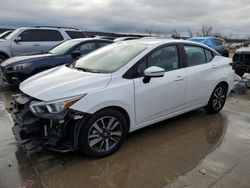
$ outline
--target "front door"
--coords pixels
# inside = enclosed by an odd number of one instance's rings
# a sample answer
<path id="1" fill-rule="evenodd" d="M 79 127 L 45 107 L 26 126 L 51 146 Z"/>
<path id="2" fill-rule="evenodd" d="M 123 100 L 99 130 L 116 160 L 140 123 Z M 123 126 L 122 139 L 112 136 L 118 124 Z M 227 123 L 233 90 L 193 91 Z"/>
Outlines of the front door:
<path id="1" fill-rule="evenodd" d="M 142 61 L 138 64 L 137 68 L 138 76 L 134 80 L 135 100 L 135 104 L 136 122 L 138 126 L 145 123 L 156 120 L 170 114 L 174 113 L 183 109 L 185 104 L 186 86 L 186 70 L 180 68 L 180 61 L 178 53 L 178 49 L 177 45 L 172 45 L 163 47 L 155 51 L 149 55 Z M 150 83 L 143 83 L 143 73 L 146 68 L 152 66 L 157 66 L 162 68 L 166 70 L 165 75 L 159 78 L 151 78 Z"/>
<path id="2" fill-rule="evenodd" d="M 21 41 L 15 42 L 16 41 L 12 41 L 12 54 L 13 56 L 22 55 L 28 55 L 37 54 L 42 52 L 42 48 L 41 43 L 39 40 L 39 31 L 34 29 L 29 29 L 31 30 L 27 30 L 23 31 L 19 36 L 16 36 L 21 38 Z"/>

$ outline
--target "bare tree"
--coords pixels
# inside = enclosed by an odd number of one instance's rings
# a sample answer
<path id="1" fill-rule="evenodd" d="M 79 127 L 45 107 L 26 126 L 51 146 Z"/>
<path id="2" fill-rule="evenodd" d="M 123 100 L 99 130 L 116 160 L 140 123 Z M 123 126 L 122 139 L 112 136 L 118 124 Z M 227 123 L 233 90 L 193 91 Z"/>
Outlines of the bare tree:
<path id="1" fill-rule="evenodd" d="M 207 37 L 212 35 L 212 29 L 214 29 L 210 26 L 202 26 L 201 31 L 201 33 L 203 37 Z"/>
<path id="2" fill-rule="evenodd" d="M 147 32 L 149 36 L 152 36 L 152 30 L 150 29 L 146 29 L 146 34 Z"/>
<path id="3" fill-rule="evenodd" d="M 173 29 L 171 32 L 172 37 L 175 38 L 180 38 L 180 34 L 178 33 L 176 29 Z"/>
<path id="4" fill-rule="evenodd" d="M 193 36 L 193 32 L 189 29 L 188 28 L 188 33 L 190 38 L 194 37 Z"/>

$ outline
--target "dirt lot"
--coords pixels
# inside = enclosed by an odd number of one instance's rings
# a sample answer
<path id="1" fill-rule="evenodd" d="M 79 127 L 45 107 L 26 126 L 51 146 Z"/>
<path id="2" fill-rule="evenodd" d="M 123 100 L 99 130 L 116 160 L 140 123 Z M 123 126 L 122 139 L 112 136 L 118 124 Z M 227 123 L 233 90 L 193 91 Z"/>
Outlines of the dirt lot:
<path id="1" fill-rule="evenodd" d="M 227 101 L 226 105 L 221 113 L 213 115 L 208 115 L 201 109 L 183 115 L 151 126 L 131 134 L 119 151 L 113 155 L 109 157 L 97 160 L 89 159 L 77 152 L 63 154 L 47 151 L 34 155 L 29 158 L 25 156 L 24 152 L 16 146 L 15 140 L 11 132 L 12 123 L 8 113 L 10 97 L 10 92 L 19 92 L 0 84 L 0 188 L 13 188 L 20 187 L 30 179 L 33 183 L 33 188 L 54 188 L 103 187 L 135 188 L 147 187 L 152 188 L 157 187 L 228 187 L 245 187 L 250 187 L 250 95 L 250 91 L 245 96 L 239 96 L 235 94 L 231 94 Z"/>

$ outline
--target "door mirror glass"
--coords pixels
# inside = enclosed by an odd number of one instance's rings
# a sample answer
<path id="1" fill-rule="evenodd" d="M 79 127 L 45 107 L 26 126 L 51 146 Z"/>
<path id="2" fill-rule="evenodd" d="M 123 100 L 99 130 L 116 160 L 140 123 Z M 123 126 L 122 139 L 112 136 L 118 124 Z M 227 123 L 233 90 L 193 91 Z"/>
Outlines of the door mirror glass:
<path id="1" fill-rule="evenodd" d="M 17 37 L 13 40 L 17 43 L 19 42 L 22 41 L 21 37 Z"/>

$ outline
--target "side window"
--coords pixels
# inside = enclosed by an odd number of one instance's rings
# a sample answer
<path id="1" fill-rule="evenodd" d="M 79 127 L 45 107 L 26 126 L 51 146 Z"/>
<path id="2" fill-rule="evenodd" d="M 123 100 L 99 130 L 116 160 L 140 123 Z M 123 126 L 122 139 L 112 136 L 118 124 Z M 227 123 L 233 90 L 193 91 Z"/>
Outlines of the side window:
<path id="1" fill-rule="evenodd" d="M 166 46 L 168 47 L 164 47 L 156 51 L 152 54 L 148 56 L 148 61 L 147 59 L 148 67 L 153 66 L 157 66 L 162 68 L 168 71 L 174 70 L 179 68 L 179 63 L 178 50 L 177 46 Z"/>
<path id="2" fill-rule="evenodd" d="M 222 46 L 224 42 L 224 41 L 219 39 L 215 39 L 215 41 L 217 45 L 218 46 Z"/>
<path id="3" fill-rule="evenodd" d="M 212 52 L 206 49 L 205 48 L 206 61 L 208 62 L 212 61 L 213 57 L 213 56 Z"/>
<path id="4" fill-rule="evenodd" d="M 184 46 L 185 51 L 187 59 L 188 66 L 194 66 L 204 64 L 207 62 L 206 59 L 204 49 L 202 47 L 192 46 Z"/>
<path id="5" fill-rule="evenodd" d="M 90 43 L 85 43 L 79 46 L 73 50 L 73 52 L 80 51 L 82 55 L 84 55 L 91 52 L 92 51 L 96 49 L 96 47 L 95 42 L 88 42 Z"/>
<path id="6" fill-rule="evenodd" d="M 103 47 L 110 44 L 112 43 L 104 42 L 97 42 L 97 48 Z"/>
<path id="7" fill-rule="evenodd" d="M 55 30 L 39 30 L 40 34 L 39 35 L 40 41 L 47 42 L 45 41 L 49 42 L 50 40 L 50 42 L 57 41 L 62 41 L 63 39 L 63 37 L 59 31 Z"/>
<path id="8" fill-rule="evenodd" d="M 39 41 L 39 37 L 38 39 L 39 34 L 37 30 L 26 30 L 22 32 L 18 37 L 21 37 L 21 41 L 24 42 L 30 42 Z"/>
<path id="9" fill-rule="evenodd" d="M 72 31 L 66 30 L 65 32 L 68 34 L 71 39 L 81 38 L 85 38 L 85 36 L 83 32 L 79 31 Z"/>
<path id="10" fill-rule="evenodd" d="M 166 70 L 167 71 L 175 70 L 179 68 L 179 61 L 178 50 L 177 46 L 173 45 L 175 46 L 170 46 L 164 47 L 158 50 L 151 54 L 146 58 L 142 59 L 138 64 L 136 68 L 135 68 L 136 70 L 135 75 L 136 73 L 137 77 L 140 77 L 144 76 L 144 70 L 149 67 L 152 66 L 157 66 L 162 68 Z"/>

